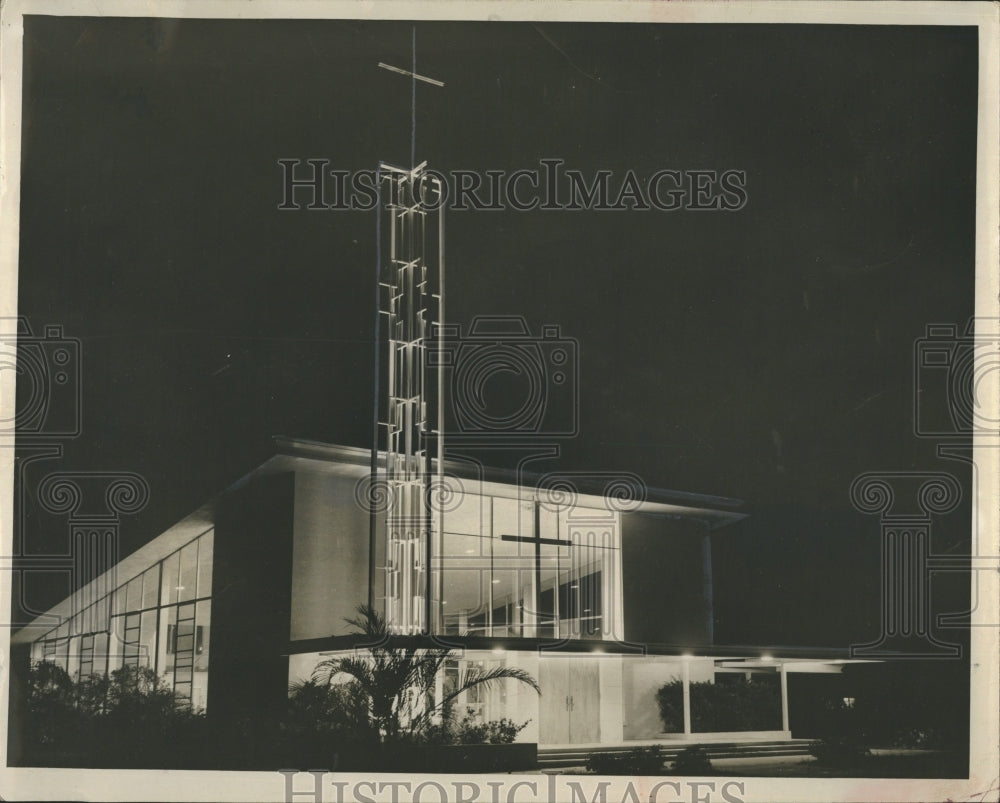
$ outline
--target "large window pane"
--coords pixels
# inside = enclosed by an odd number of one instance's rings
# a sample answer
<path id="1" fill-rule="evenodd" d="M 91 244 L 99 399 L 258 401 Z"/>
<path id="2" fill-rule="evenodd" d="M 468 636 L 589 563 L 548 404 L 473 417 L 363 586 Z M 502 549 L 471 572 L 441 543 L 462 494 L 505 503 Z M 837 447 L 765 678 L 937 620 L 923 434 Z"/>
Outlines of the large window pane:
<path id="1" fill-rule="evenodd" d="M 534 507 L 532 503 L 519 502 L 519 500 L 496 497 L 492 500 L 493 514 L 493 537 L 497 539 L 516 537 L 533 537 L 534 523 Z"/>
<path id="2" fill-rule="evenodd" d="M 198 550 L 198 563 L 197 596 L 202 598 L 211 596 L 214 544 L 214 531 L 210 531 L 199 539 Z"/>
<path id="3" fill-rule="evenodd" d="M 211 602 L 206 600 L 197 603 L 196 616 L 195 661 L 195 669 L 192 693 L 192 707 L 204 709 L 207 705 L 209 659 L 211 622 Z"/>
<path id="4" fill-rule="evenodd" d="M 54 659 L 55 663 L 68 672 L 68 659 L 69 643 L 70 641 L 68 637 L 64 637 L 57 640 L 56 645 L 56 653 Z"/>
<path id="5" fill-rule="evenodd" d="M 180 552 L 180 572 L 178 586 L 178 601 L 187 601 L 195 598 L 197 578 L 198 544 L 194 541 L 183 548 Z"/>
<path id="6" fill-rule="evenodd" d="M 162 564 L 161 595 L 161 604 L 165 605 L 175 603 L 177 600 L 179 581 L 179 554 L 175 552 L 164 560 Z"/>
<path id="7" fill-rule="evenodd" d="M 192 700 L 193 694 L 196 656 L 198 645 L 198 635 L 196 617 L 196 606 L 192 604 L 182 604 L 177 607 L 176 621 L 171 639 L 173 651 L 173 685 L 175 694 L 182 699 Z"/>
<path id="8" fill-rule="evenodd" d="M 86 678 L 94 673 L 94 635 L 85 635 L 80 637 L 79 644 L 79 678 Z"/>
<path id="9" fill-rule="evenodd" d="M 445 634 L 488 635 L 489 610 L 490 546 L 488 537 L 484 537 L 482 517 L 483 502 L 476 494 L 463 497 L 454 510 L 448 511 L 444 517 L 444 531 L 439 540 L 441 553 L 436 564 L 439 572 L 440 620 Z"/>
<path id="10" fill-rule="evenodd" d="M 100 632 L 108 630 L 110 619 L 110 608 L 112 601 L 112 597 L 110 594 L 98 600 L 92 607 L 92 626 L 93 632 Z"/>
<path id="11" fill-rule="evenodd" d="M 132 579 L 126 586 L 126 613 L 141 610 L 142 606 L 142 587 L 143 581 L 141 575 Z"/>
<path id="12" fill-rule="evenodd" d="M 139 666 L 155 669 L 156 647 L 156 635 L 157 609 L 142 612 L 141 619 L 139 658 Z"/>
<path id="13" fill-rule="evenodd" d="M 159 591 L 159 563 L 145 572 L 143 576 L 143 585 L 142 608 L 152 608 L 158 605 Z"/>
<path id="14" fill-rule="evenodd" d="M 565 622 L 562 631 L 567 637 L 587 639 L 611 638 L 609 608 L 609 578 L 613 577 L 618 556 L 616 535 L 617 521 L 614 511 L 578 506 L 569 510 L 561 525 L 562 537 L 572 542 L 570 559 L 571 567 L 565 587 L 559 594 L 564 605 Z"/>
<path id="15" fill-rule="evenodd" d="M 140 613 L 127 613 L 123 618 L 123 629 L 122 633 L 123 645 L 123 665 L 135 667 L 140 665 L 141 626 L 142 620 Z"/>
<path id="16" fill-rule="evenodd" d="M 114 616 L 111 621 L 110 641 L 109 652 L 109 672 L 113 672 L 122 667 L 124 653 L 124 635 L 125 625 L 124 616 Z"/>
<path id="17" fill-rule="evenodd" d="M 107 633 L 97 633 L 94 637 L 93 666 L 93 673 L 99 675 L 106 674 L 108 665 L 109 638 Z"/>
<path id="18" fill-rule="evenodd" d="M 160 608 L 159 627 L 159 637 L 157 659 L 158 672 L 163 676 L 171 688 L 173 684 L 173 674 L 174 636 L 176 632 L 176 624 L 177 610 L 176 606 Z"/>
<path id="19" fill-rule="evenodd" d="M 522 612 L 520 603 L 521 597 L 519 592 L 518 573 L 516 569 L 499 569 L 494 569 L 491 583 L 492 589 L 492 635 L 499 636 L 521 636 Z"/>
<path id="20" fill-rule="evenodd" d="M 483 568 L 461 568 L 447 569 L 444 574 L 443 594 L 441 611 L 446 633 L 462 635 L 483 635 L 487 634 L 489 569 L 488 565 Z"/>
<path id="21" fill-rule="evenodd" d="M 68 640 L 67 656 L 68 658 L 67 672 L 73 677 L 78 676 L 80 659 L 80 651 L 81 637 L 75 636 Z"/>
<path id="22" fill-rule="evenodd" d="M 452 510 L 450 505 L 443 515 L 444 531 L 449 532 L 477 536 L 488 536 L 489 520 L 484 514 L 484 509 L 488 510 L 489 499 L 476 494 L 464 494 Z"/>
<path id="23" fill-rule="evenodd" d="M 493 535 L 491 542 L 493 561 L 493 586 L 495 635 L 534 636 L 534 614 L 535 560 L 536 544 L 528 539 L 532 538 L 534 527 L 533 505 L 525 505 L 514 499 L 494 498 L 492 502 L 492 515 Z"/>
<path id="24" fill-rule="evenodd" d="M 543 638 L 555 638 L 563 635 L 559 628 L 561 612 L 559 604 L 558 588 L 563 581 L 564 568 L 568 560 L 569 548 L 549 543 L 539 544 L 537 577 L 538 595 L 535 611 L 536 635 Z"/>
<path id="25" fill-rule="evenodd" d="M 111 595 L 112 600 L 111 611 L 112 615 L 119 615 L 125 613 L 126 587 L 127 586 L 123 585 L 114 590 Z"/>

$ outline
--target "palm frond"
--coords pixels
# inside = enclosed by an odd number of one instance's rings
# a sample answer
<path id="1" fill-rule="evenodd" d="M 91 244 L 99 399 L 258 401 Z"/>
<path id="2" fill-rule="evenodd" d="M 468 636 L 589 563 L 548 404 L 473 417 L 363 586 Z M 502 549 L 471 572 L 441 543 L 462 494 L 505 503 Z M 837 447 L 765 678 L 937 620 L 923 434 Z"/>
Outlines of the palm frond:
<path id="1" fill-rule="evenodd" d="M 484 670 L 477 667 L 469 667 L 461 674 L 457 687 L 457 691 L 463 691 L 482 684 L 489 690 L 497 681 L 512 679 L 532 687 L 540 696 L 541 690 L 539 685 L 532 675 L 522 669 L 514 667 L 501 666 Z"/>
<path id="2" fill-rule="evenodd" d="M 424 714 L 426 718 L 436 711 L 443 710 L 454 702 L 456 698 L 466 691 L 477 686 L 482 686 L 488 690 L 498 682 L 507 679 L 512 679 L 530 686 L 540 695 L 541 690 L 536 680 L 527 672 L 519 668 L 501 666 L 485 670 L 477 667 L 470 667 L 462 673 L 455 688 L 450 692 L 443 695 L 441 699 Z"/>
<path id="3" fill-rule="evenodd" d="M 374 640 L 381 640 L 387 635 L 387 627 L 385 619 L 377 609 L 367 604 L 358 605 L 356 616 L 343 620 L 354 629 L 356 634 L 368 636 Z"/>
<path id="4" fill-rule="evenodd" d="M 329 684 L 339 675 L 348 675 L 356 679 L 363 689 L 368 693 L 372 693 L 376 686 L 375 678 L 370 661 L 352 656 L 346 656 L 339 658 L 329 659 L 317 665 L 312 674 L 312 678 L 318 682 Z"/>

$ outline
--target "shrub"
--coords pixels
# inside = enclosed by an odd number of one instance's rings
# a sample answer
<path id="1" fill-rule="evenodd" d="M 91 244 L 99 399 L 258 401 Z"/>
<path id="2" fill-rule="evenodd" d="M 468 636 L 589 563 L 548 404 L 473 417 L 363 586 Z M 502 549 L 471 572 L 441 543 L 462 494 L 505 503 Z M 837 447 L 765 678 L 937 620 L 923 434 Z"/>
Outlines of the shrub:
<path id="1" fill-rule="evenodd" d="M 131 768 L 173 767 L 182 764 L 201 735 L 205 717 L 176 698 L 174 694 L 151 669 L 124 666 L 107 676 L 94 675 L 74 681 L 64 670 L 52 663 L 43 661 L 32 665 L 27 676 L 24 763 L 42 766 L 117 766 Z"/>
<path id="2" fill-rule="evenodd" d="M 425 744 L 460 744 L 464 745 L 483 744 L 510 744 L 514 742 L 517 735 L 529 724 L 529 720 L 519 724 L 508 718 L 480 722 L 473 708 L 467 708 L 466 713 L 458 723 L 454 722 L 450 708 L 444 712 L 440 723 L 426 725 L 417 732 L 411 734 L 413 741 Z"/>
<path id="3" fill-rule="evenodd" d="M 311 679 L 290 685 L 285 727 L 291 732 L 310 732 L 321 731 L 335 733 L 366 734 L 371 731 L 367 697 L 357 682 L 334 684 Z"/>
<path id="4" fill-rule="evenodd" d="M 684 731 L 683 712 L 683 685 L 681 681 L 674 681 L 663 685 L 658 689 L 656 694 L 661 720 L 664 726 L 664 731 L 668 733 L 680 733 Z"/>
<path id="5" fill-rule="evenodd" d="M 938 729 L 931 727 L 915 728 L 898 729 L 893 735 L 891 739 L 892 746 L 897 747 L 927 749 L 941 746 L 946 743 Z"/>
<path id="6" fill-rule="evenodd" d="M 508 744 L 513 743 L 518 733 L 526 727 L 530 720 L 517 724 L 508 718 L 478 722 L 473 709 L 467 709 L 467 713 L 460 722 L 454 734 L 454 742 L 460 744 Z"/>
<path id="7" fill-rule="evenodd" d="M 671 765 L 671 771 L 676 774 L 683 775 L 709 775 L 713 773 L 714 769 L 707 753 L 703 747 L 697 745 L 693 745 L 684 749 L 677 757 Z"/>
<path id="8" fill-rule="evenodd" d="M 617 753 L 599 752 L 590 754 L 587 759 L 586 766 L 587 770 L 593 773 L 601 775 L 653 775 L 662 773 L 665 759 L 663 755 L 662 748 L 658 745 L 637 748 L 624 753 Z"/>
<path id="9" fill-rule="evenodd" d="M 781 725 L 780 688 L 775 676 L 761 675 L 751 681 L 739 676 L 726 683 L 699 682 L 691 683 L 691 725 L 694 732 L 777 730 Z M 657 700 L 665 732 L 681 732 L 683 728 L 683 681 L 676 680 L 662 686 L 657 692 Z"/>
<path id="10" fill-rule="evenodd" d="M 836 767 L 854 766 L 867 760 L 871 755 L 867 742 L 867 737 L 855 708 L 841 700 L 831 700 L 825 705 L 824 736 L 810 746 L 810 753 L 821 763 Z"/>
<path id="11" fill-rule="evenodd" d="M 827 736 L 813 743 L 810 747 L 810 753 L 821 763 L 831 766 L 841 767 L 852 766 L 865 762 L 871 757 L 871 750 L 856 738 L 847 736 Z"/>

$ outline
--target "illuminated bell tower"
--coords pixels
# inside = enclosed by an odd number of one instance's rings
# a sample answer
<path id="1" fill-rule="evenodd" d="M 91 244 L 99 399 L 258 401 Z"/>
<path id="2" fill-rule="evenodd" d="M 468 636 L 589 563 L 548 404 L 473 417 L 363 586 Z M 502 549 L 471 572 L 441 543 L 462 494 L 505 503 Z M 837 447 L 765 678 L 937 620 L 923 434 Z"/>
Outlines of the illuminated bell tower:
<path id="1" fill-rule="evenodd" d="M 397 634 L 429 633 L 433 624 L 431 565 L 434 526 L 431 496 L 441 478 L 443 450 L 442 362 L 444 307 L 444 221 L 441 206 L 445 191 L 440 178 L 428 171 L 425 162 L 407 169 L 381 162 L 378 169 L 377 286 L 372 471 L 372 487 L 379 483 L 384 500 L 385 520 L 381 523 L 373 504 L 370 516 L 370 604 L 375 604 L 375 556 L 379 537 L 384 538 L 384 613 L 389 632 Z M 443 83 L 415 73 L 415 46 L 412 72 L 381 63 L 379 67 L 411 78 L 414 113 L 417 80 L 441 87 Z M 415 161 L 415 132 L 411 141 L 411 161 Z M 379 473 L 380 453 L 384 455 L 384 465 Z"/>

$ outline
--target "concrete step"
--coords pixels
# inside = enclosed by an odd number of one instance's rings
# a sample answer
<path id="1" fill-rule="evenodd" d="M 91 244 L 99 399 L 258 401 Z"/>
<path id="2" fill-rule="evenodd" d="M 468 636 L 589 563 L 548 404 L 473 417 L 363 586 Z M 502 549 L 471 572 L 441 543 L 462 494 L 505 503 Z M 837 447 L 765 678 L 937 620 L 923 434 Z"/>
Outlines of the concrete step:
<path id="1" fill-rule="evenodd" d="M 812 741 L 804 739 L 760 742 L 692 743 L 688 745 L 660 745 L 666 765 L 672 762 L 688 747 L 697 746 L 703 748 L 709 759 L 750 758 L 761 758 L 808 755 Z M 564 748 L 538 748 L 538 763 L 540 768 L 553 768 L 585 765 L 590 754 L 597 753 L 616 755 L 626 754 L 639 747 L 647 747 L 652 745 L 616 745 L 604 747 Z"/>

